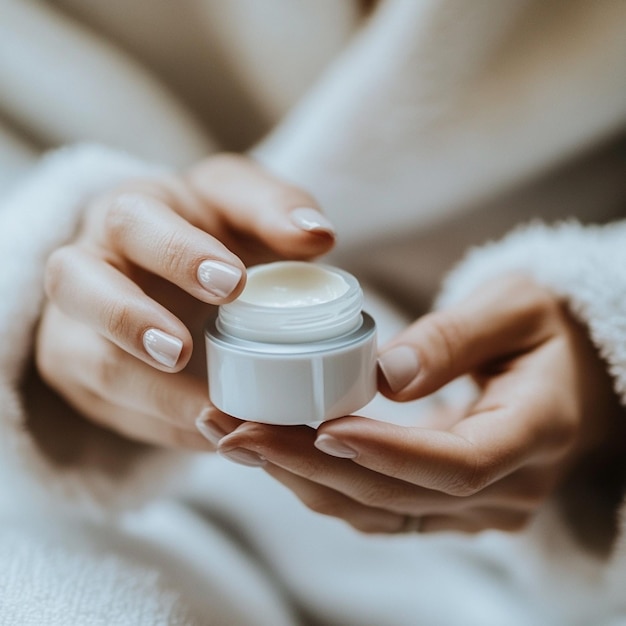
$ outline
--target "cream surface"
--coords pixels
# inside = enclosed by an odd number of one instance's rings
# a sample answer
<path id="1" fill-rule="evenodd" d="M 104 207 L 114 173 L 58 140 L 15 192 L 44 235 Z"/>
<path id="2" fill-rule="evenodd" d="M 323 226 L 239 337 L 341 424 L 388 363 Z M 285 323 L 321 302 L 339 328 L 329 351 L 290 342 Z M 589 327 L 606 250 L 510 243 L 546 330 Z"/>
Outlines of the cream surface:
<path id="1" fill-rule="evenodd" d="M 257 267 L 249 272 L 246 286 L 239 299 L 248 303 L 268 307 L 306 307 L 331 301 L 341 296 L 348 291 L 349 286 L 342 276 L 325 268 L 304 262 L 280 262 Z"/>

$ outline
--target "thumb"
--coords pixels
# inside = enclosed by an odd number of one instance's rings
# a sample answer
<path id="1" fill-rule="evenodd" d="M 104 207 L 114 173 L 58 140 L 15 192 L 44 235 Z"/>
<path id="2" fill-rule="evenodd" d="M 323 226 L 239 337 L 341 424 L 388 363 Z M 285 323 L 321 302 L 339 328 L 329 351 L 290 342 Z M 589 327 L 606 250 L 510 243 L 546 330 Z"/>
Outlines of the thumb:
<path id="1" fill-rule="evenodd" d="M 551 309 L 544 291 L 526 277 L 510 276 L 489 283 L 476 291 L 466 300 L 449 309 L 431 313 L 419 319 L 379 352 L 379 386 L 382 393 L 395 400 L 402 401 L 420 398 L 436 391 L 459 376 L 472 373 L 493 363 L 520 354 L 550 337 L 550 325 L 544 322 Z"/>

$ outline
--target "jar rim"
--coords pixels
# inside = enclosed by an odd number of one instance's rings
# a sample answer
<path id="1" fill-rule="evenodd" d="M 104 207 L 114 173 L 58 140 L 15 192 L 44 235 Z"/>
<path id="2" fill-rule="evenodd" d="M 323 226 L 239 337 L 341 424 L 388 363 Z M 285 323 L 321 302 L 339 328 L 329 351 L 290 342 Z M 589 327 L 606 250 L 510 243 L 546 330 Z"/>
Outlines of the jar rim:
<path id="1" fill-rule="evenodd" d="M 361 314 L 363 303 L 363 292 L 356 278 L 346 271 L 327 265 L 296 261 L 282 261 L 258 266 L 249 269 L 249 275 L 270 270 L 279 266 L 292 268 L 296 273 L 299 267 L 308 272 L 313 267 L 317 270 L 322 270 L 335 280 L 338 276 L 347 285 L 347 289 L 335 298 L 326 301 L 296 306 L 280 306 L 264 305 L 248 301 L 240 298 L 219 307 L 219 312 L 216 324 L 220 332 L 237 338 L 268 343 L 294 343 L 318 341 L 337 337 L 352 331 L 361 324 Z"/>

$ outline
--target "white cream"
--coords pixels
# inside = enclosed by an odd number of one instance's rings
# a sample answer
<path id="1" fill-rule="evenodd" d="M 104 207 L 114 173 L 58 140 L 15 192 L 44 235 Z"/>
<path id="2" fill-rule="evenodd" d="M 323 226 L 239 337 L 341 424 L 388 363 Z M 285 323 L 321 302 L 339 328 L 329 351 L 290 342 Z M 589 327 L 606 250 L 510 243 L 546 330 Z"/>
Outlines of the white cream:
<path id="1" fill-rule="evenodd" d="M 357 280 L 348 273 L 336 268 L 304 262 L 286 261 L 255 266 L 248 270 L 246 287 L 237 300 L 220 307 L 217 325 L 221 331 L 240 339 L 269 343 L 294 343 L 311 342 L 334 338 L 352 331 L 360 325 L 362 318 L 363 293 Z"/>
<path id="2" fill-rule="evenodd" d="M 239 298 L 219 308 L 217 319 L 210 319 L 205 330 L 208 364 L 210 397 L 215 407 L 240 419 L 277 424 L 310 424 L 352 413 L 367 404 L 376 392 L 376 335 L 374 319 L 362 312 L 363 294 L 356 277 L 336 268 L 303 262 L 279 262 L 249 268 L 247 286 Z"/>
<path id="3" fill-rule="evenodd" d="M 250 304 L 268 307 L 305 307 L 329 302 L 338 298 L 348 291 L 349 285 L 341 275 L 331 270 L 305 262 L 284 262 L 264 265 L 249 273 L 247 284 L 239 299 Z"/>

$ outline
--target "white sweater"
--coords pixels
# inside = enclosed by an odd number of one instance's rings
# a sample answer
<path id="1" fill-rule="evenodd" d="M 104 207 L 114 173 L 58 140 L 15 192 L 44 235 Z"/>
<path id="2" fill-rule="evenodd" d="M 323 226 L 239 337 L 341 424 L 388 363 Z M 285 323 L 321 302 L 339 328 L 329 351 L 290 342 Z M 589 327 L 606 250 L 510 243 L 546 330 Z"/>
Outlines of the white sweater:
<path id="1" fill-rule="evenodd" d="M 576 215 L 601 220 L 620 211 L 625 195 L 618 151 L 600 147 L 626 120 L 626 100 L 622 72 L 626 43 L 621 34 L 626 5 L 618 2 L 486 2 L 393 0 L 384 3 L 359 32 L 356 14 L 331 2 L 311 4 L 300 16 L 301 56 L 309 59 L 307 82 L 295 70 L 290 89 L 262 82 L 274 72 L 290 77 L 288 55 L 262 38 L 273 26 L 291 24 L 285 2 L 273 0 L 247 50 L 235 35 L 242 29 L 249 37 L 251 3 L 238 0 L 230 4 L 177 2 L 184 24 L 200 9 L 207 25 L 219 23 L 222 46 L 239 63 L 248 88 L 261 76 L 257 100 L 266 120 L 278 120 L 296 97 L 305 97 L 253 151 L 270 168 L 313 191 L 340 228 L 339 260 L 358 269 L 368 279 L 416 310 L 441 271 L 467 243 L 477 243 L 542 208 L 549 217 Z M 0 615 L 17 616 L 12 623 L 33 623 L 58 597 L 60 616 L 47 623 L 63 623 L 62 603 L 71 597 L 86 614 L 99 564 L 72 566 L 71 554 L 57 556 L 75 592 L 47 576 L 24 585 L 23 571 L 49 571 L 55 542 L 37 525 L 44 549 L 32 552 L 15 532 L 25 518 L 65 515 L 99 525 L 113 513 L 165 496 L 164 476 L 176 493 L 182 459 L 133 444 L 76 418 L 42 392 L 30 370 L 34 332 L 43 299 L 42 268 L 48 252 L 69 239 L 87 199 L 129 177 L 158 174 L 162 167 L 103 147 L 83 145 L 53 154 L 28 173 L 27 165 L 42 146 L 74 140 L 99 140 L 159 163 L 185 164 L 220 142 L 206 129 L 214 113 L 201 120 L 172 95 L 172 75 L 164 71 L 166 57 L 139 36 L 140 3 L 85 3 L 63 0 L 64 14 L 41 2 L 2 0 L 0 28 L 0 119 L 16 121 L 1 134 L 8 191 L 0 205 L 0 333 L 0 479 L 3 516 L 18 539 L 2 547 L 11 566 L 0 585 Z M 467 543 L 458 539 L 382 540 L 357 537 L 330 521 L 307 514 L 258 476 L 219 466 L 213 493 L 214 505 L 240 523 L 295 602 L 319 623 L 390 624 L 600 624 L 619 619 L 626 561 L 618 543 L 607 560 L 587 555 L 547 509 L 530 533 L 519 539 L 493 536 Z M 623 244 L 626 228 L 619 223 L 601 228 L 535 226 L 474 254 L 450 277 L 441 301 L 450 302 L 487 277 L 509 268 L 526 268 L 568 300 L 607 362 L 621 398 L 626 400 L 626 353 Z M 135 594 L 123 594 L 135 566 L 113 558 L 109 599 L 126 597 L 128 623 L 193 623 L 168 583 L 148 577 Z M 275 519 L 277 502 L 312 536 L 334 548 L 341 577 L 329 580 L 324 561 L 303 540 L 292 545 L 292 557 L 311 563 L 306 576 L 282 556 L 280 542 L 291 529 Z M 263 576 L 249 576 L 265 616 L 223 617 L 201 623 L 296 623 L 281 593 L 265 589 Z M 492 608 L 456 614 L 432 579 L 417 602 L 413 593 L 420 559 L 446 578 L 456 598 L 486 597 Z M 314 30 L 331 25 L 334 60 L 316 51 Z M 102 601 L 83 623 L 124 623 L 105 611 L 116 603 Z M 167 4 L 155 3 L 153 24 L 166 44 Z M 512 576 L 506 585 L 490 580 L 485 563 L 497 563 Z M 27 617 L 22 599 L 32 590 L 33 613 Z M 230 571 L 239 571 L 236 557 L 223 556 Z M 264 48 L 273 65 L 258 62 L 257 51 Z M 137 38 L 136 59 L 128 58 L 132 38 Z M 187 88 L 200 78 L 190 68 Z M 238 614 L 225 593 L 223 605 Z M 526 607 L 524 593 L 539 603 Z M 105 43 L 103 33 L 124 44 Z M 133 524 L 124 512 L 121 524 Z M 26 177 L 16 186 L 17 171 Z M 238 493 L 249 498 L 243 508 Z M 378 568 L 363 566 L 371 558 Z M 124 20 L 115 11 L 124 5 Z M 263 489 L 249 491 L 259 480 Z M 482 564 L 475 573 L 471 559 Z"/>

